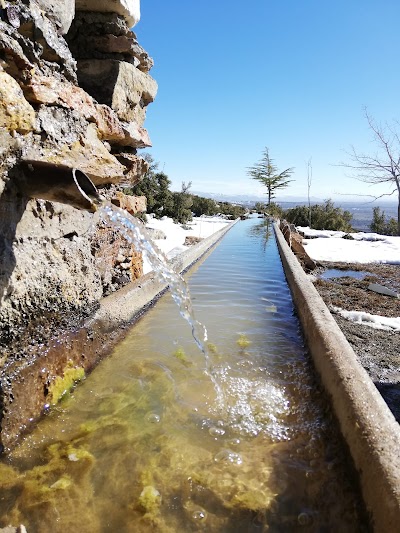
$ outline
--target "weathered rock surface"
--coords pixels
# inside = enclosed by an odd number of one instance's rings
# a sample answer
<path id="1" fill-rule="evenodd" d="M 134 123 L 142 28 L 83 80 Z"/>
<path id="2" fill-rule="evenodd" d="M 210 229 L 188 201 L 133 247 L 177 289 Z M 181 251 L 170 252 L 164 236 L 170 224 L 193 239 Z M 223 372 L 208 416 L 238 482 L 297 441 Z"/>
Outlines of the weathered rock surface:
<path id="1" fill-rule="evenodd" d="M 46 107 L 38 111 L 42 129 L 47 134 L 44 142 L 42 136 L 35 135 L 31 137 L 30 142 L 22 150 L 23 160 L 50 162 L 78 168 L 87 174 L 97 186 L 103 186 L 110 183 L 118 183 L 128 171 L 107 149 L 100 139 L 95 124 L 88 124 L 79 117 L 64 111 L 59 108 Z"/>
<path id="2" fill-rule="evenodd" d="M 75 14 L 75 0 L 37 0 L 39 6 L 41 10 L 45 12 L 47 17 L 54 21 L 55 24 L 59 31 L 59 33 L 63 35 L 67 33 L 69 29 Z"/>
<path id="3" fill-rule="evenodd" d="M 120 208 L 125 210 L 131 214 L 134 215 L 138 213 L 142 213 L 146 212 L 147 205 L 147 201 L 145 196 L 135 197 L 126 195 L 119 191 L 117 191 L 111 201 L 115 205 Z"/>
<path id="4" fill-rule="evenodd" d="M 185 238 L 184 245 L 189 246 L 191 246 L 199 243 L 202 239 L 201 237 L 193 236 L 186 236 Z"/>
<path id="5" fill-rule="evenodd" d="M 92 214 L 66 205 L 38 198 L 29 199 L 36 186 L 24 187 L 28 180 L 43 180 L 42 166 L 36 165 L 35 173 L 26 171 L 40 161 L 48 164 L 44 169 L 55 182 L 56 172 L 51 170 L 63 165 L 67 170 L 75 168 L 87 174 L 109 200 L 113 197 L 132 213 L 145 210 L 145 200 L 125 197 L 118 188 L 122 184 L 131 185 L 139 181 L 148 168 L 147 162 L 137 155 L 137 149 L 152 145 L 147 132 L 143 127 L 146 105 L 154 99 L 157 85 L 148 74 L 152 61 L 129 29 L 139 18 L 139 0 L 79 1 L 25 0 L 21 2 L 6 1 L 0 13 L 0 347 L 0 388 L 5 391 L 11 378 L 11 369 L 18 358 L 35 358 L 32 351 L 41 349 L 56 331 L 74 326 L 95 311 L 101 298 L 141 275 L 141 255 L 122 237 L 99 222 L 94 223 Z M 93 36 L 93 45 L 86 50 L 84 59 L 90 62 L 104 61 L 116 74 L 106 98 L 99 98 L 98 91 L 86 91 L 91 87 L 97 87 L 99 80 L 86 72 L 87 88 L 78 82 L 76 56 L 85 46 L 83 36 Z M 27 408 L 33 417 L 38 416 L 42 406 L 35 404 Z M 2 428 L 7 416 L 19 417 L 22 413 L 0 412 Z M 54 372 L 62 371 L 62 365 L 54 364 Z M 29 403 L 29 390 L 22 405 Z"/>
<path id="6" fill-rule="evenodd" d="M 129 62 L 111 60 L 78 60 L 78 77 L 80 85 L 99 102 L 110 106 L 117 114 L 119 118 L 127 122 L 135 121 L 141 127 L 145 119 L 145 109 L 147 105 L 154 101 L 157 91 L 157 84 L 149 75 L 142 72 Z M 104 84 L 106 78 L 108 83 Z"/>
<path id="7" fill-rule="evenodd" d="M 33 108 L 24 97 L 23 93 L 17 81 L 5 72 L 0 70 L 0 127 L 9 132 L 27 133 L 33 131 L 35 128 L 36 119 L 35 112 Z"/>
<path id="8" fill-rule="evenodd" d="M 58 63 L 63 66 L 63 72 L 67 78 L 75 80 L 76 63 L 65 41 L 58 32 L 56 26 L 45 14 L 38 3 L 34 0 L 29 0 L 27 7 L 21 3 L 17 5 L 15 19 L 20 25 L 14 24 L 18 29 L 18 33 L 32 44 L 32 48 L 36 50 L 36 56 L 40 62 L 46 61 Z"/>
<path id="9" fill-rule="evenodd" d="M 280 221 L 280 228 L 285 239 L 296 256 L 306 271 L 311 271 L 315 269 L 317 265 L 316 265 L 315 261 L 311 259 L 305 250 L 302 242 L 303 238 L 297 231 L 295 227 L 284 220 Z"/>
<path id="10" fill-rule="evenodd" d="M 116 154 L 116 157 L 121 164 L 125 167 L 124 175 L 124 179 L 120 178 L 119 183 L 124 183 L 129 185 L 133 185 L 140 181 L 141 177 L 144 175 L 148 168 L 148 163 L 141 158 L 133 154 L 123 152 L 119 154 Z"/>
<path id="11" fill-rule="evenodd" d="M 74 20 L 67 37 L 68 42 L 73 55 L 77 59 L 110 59 L 123 60 L 131 63 L 144 72 L 148 72 L 154 64 L 153 60 L 138 42 L 135 33 L 129 29 L 123 17 L 113 14 L 112 18 L 102 13 L 84 12 L 79 12 Z"/>
<path id="12" fill-rule="evenodd" d="M 134 26 L 140 19 L 140 0 L 76 0 L 76 9 L 82 11 L 89 11 L 106 13 L 117 13 L 123 16 L 130 27 Z"/>

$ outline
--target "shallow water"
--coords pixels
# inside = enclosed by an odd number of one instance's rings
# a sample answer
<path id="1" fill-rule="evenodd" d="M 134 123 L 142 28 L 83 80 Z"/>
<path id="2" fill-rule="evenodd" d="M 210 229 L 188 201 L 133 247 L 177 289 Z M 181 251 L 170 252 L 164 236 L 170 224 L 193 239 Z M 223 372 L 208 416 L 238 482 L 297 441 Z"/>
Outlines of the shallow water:
<path id="1" fill-rule="evenodd" d="M 206 372 L 204 356 L 198 349 L 170 296 L 166 295 L 138 323 L 108 359 L 101 364 L 72 395 L 51 412 L 30 436 L 1 465 L 0 526 L 23 523 L 29 532 L 180 532 L 203 531 L 216 532 L 365 531 L 365 525 L 360 497 L 334 421 L 313 376 L 280 262 L 275 241 L 264 222 L 255 219 L 238 223 L 204 262 L 192 271 L 189 281 L 196 316 L 209 330 L 211 370 L 224 392 L 224 402 L 217 402 L 214 386 Z"/>
<path id="2" fill-rule="evenodd" d="M 321 273 L 319 277 L 323 279 L 330 279 L 344 277 L 350 277 L 361 280 L 368 276 L 372 276 L 375 274 L 365 271 L 348 270 L 332 269 L 328 269 Z"/>

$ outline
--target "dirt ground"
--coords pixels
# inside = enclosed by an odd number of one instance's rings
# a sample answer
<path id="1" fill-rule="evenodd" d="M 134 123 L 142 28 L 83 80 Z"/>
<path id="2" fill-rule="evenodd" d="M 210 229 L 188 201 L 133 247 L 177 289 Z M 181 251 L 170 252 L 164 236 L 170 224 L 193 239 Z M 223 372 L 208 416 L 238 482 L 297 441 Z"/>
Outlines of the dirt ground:
<path id="1" fill-rule="evenodd" d="M 317 278 L 313 283 L 328 307 L 334 306 L 347 310 L 363 311 L 372 314 L 388 317 L 400 317 L 400 299 L 375 293 L 367 288 L 373 282 L 384 286 L 400 294 L 400 265 L 389 265 L 329 263 L 321 263 L 313 273 Z M 335 319 L 360 360 L 396 418 L 400 423 L 400 332 L 392 332 L 376 329 L 349 321 L 332 311 Z M 349 270 L 368 273 L 363 279 L 357 279 L 353 277 L 334 277 L 326 280 L 318 277 L 328 269 Z"/>

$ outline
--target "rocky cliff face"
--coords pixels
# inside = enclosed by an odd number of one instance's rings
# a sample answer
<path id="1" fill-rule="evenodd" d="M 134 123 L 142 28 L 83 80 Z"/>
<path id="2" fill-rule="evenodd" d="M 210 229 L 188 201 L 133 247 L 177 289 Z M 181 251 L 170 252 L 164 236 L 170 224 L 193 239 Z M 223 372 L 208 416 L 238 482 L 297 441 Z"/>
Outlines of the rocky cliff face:
<path id="1" fill-rule="evenodd" d="M 88 316 L 102 297 L 140 274 L 140 262 L 135 251 L 110 229 L 92 226 L 92 214 L 32 193 L 46 171 L 46 180 L 52 180 L 52 169 L 61 165 L 82 170 L 108 198 L 132 211 L 145 211 L 145 198 L 127 199 L 120 190 L 121 184 L 135 184 L 147 169 L 147 164 L 137 153 L 138 148 L 150 146 L 149 136 L 143 126 L 147 105 L 155 99 L 157 85 L 148 73 L 153 63 L 130 28 L 139 20 L 139 0 L 1 0 L 0 22 L 0 345 L 3 349 L 1 363 L 5 363 L 16 342 L 20 347 L 40 331 L 45 339 L 51 330 L 67 321 L 68 317 Z"/>

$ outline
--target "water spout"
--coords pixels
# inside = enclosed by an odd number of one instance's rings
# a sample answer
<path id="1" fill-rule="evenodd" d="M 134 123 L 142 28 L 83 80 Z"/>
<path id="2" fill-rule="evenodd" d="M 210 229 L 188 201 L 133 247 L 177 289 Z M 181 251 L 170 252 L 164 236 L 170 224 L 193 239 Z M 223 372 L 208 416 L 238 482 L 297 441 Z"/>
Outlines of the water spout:
<path id="1" fill-rule="evenodd" d="M 24 160 L 21 164 L 22 173 L 17 180 L 17 185 L 20 191 L 24 196 L 63 203 L 67 204 L 79 209 L 95 212 L 102 199 L 93 183 L 85 173 L 78 169 L 46 162 Z"/>

